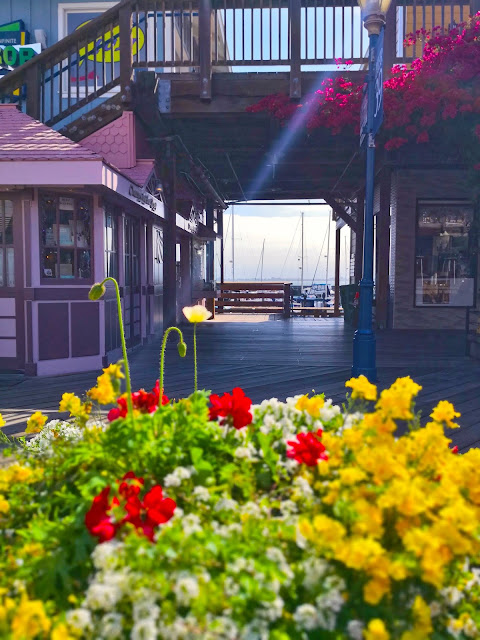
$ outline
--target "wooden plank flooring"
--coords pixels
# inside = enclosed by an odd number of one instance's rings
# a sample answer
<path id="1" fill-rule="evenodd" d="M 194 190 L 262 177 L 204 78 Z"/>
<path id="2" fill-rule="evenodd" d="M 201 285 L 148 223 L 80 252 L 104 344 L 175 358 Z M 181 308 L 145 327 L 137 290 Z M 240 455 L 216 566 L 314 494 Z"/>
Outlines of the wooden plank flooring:
<path id="1" fill-rule="evenodd" d="M 287 396 L 314 390 L 324 393 L 338 403 L 345 398 L 345 382 L 350 376 L 353 330 L 344 326 L 343 319 L 296 318 L 288 320 L 271 320 L 263 322 L 208 322 L 198 326 L 199 386 L 217 392 L 229 391 L 235 386 L 241 386 L 255 403 L 273 396 L 283 399 Z M 383 389 L 400 376 L 409 375 L 424 387 L 416 403 L 425 418 L 439 399 L 450 399 L 462 414 L 460 421 L 463 428 L 452 433 L 453 440 L 463 450 L 480 443 L 480 363 L 466 357 L 464 332 L 424 331 L 381 331 L 377 336 L 378 385 Z M 63 392 L 68 391 L 82 394 L 93 385 L 99 372 L 88 372 L 81 374 L 43 378 L 27 378 L 17 375 L 0 375 L 0 410 L 7 422 L 4 431 L 9 434 L 23 433 L 26 418 L 38 408 L 52 417 L 57 416 L 58 402 Z M 174 336 L 167 349 L 165 385 L 167 394 L 172 398 L 185 396 L 192 391 L 193 377 L 192 330 L 188 325 L 184 329 L 189 351 L 184 361 L 177 356 Z M 158 376 L 160 337 L 150 344 L 135 350 L 130 357 L 133 387 L 151 389 Z"/>

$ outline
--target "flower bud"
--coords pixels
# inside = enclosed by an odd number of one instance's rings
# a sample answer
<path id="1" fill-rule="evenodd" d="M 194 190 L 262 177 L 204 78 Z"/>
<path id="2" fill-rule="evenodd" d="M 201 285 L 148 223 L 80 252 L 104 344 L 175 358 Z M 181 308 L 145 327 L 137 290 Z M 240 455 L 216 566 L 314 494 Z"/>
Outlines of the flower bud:
<path id="1" fill-rule="evenodd" d="M 187 348 L 187 346 L 184 341 L 180 341 L 177 346 L 178 352 L 180 356 L 182 358 L 186 356 Z"/>
<path id="2" fill-rule="evenodd" d="M 104 285 L 99 283 L 95 283 L 91 288 L 89 294 L 89 299 L 94 301 L 99 299 L 104 295 L 106 290 Z"/>

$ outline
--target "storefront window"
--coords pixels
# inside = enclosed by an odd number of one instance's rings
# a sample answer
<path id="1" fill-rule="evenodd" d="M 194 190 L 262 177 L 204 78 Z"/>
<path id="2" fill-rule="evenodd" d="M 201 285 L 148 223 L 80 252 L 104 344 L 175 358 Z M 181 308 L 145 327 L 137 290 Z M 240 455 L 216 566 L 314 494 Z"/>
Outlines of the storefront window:
<path id="1" fill-rule="evenodd" d="M 118 237 L 117 218 L 114 213 L 111 205 L 107 204 L 105 208 L 105 277 L 112 277 L 118 279 Z"/>
<path id="2" fill-rule="evenodd" d="M 14 258 L 13 235 L 13 202 L 9 200 L 0 200 L 0 287 L 14 287 L 15 283 L 14 276 Z"/>
<path id="3" fill-rule="evenodd" d="M 76 279 L 90 279 L 91 275 L 91 204 L 90 199 L 79 197 L 52 195 L 41 195 L 40 203 L 42 278 L 63 280 Z"/>
<path id="4" fill-rule="evenodd" d="M 415 306 L 472 306 L 474 302 L 476 263 L 475 238 L 472 230 L 473 208 L 469 203 L 460 201 L 419 201 L 418 206 L 418 219 L 416 241 L 415 288 Z"/>
<path id="5" fill-rule="evenodd" d="M 192 243 L 191 272 L 192 286 L 194 290 L 205 290 L 211 288 L 206 280 L 206 252 L 204 243 L 194 239 Z"/>

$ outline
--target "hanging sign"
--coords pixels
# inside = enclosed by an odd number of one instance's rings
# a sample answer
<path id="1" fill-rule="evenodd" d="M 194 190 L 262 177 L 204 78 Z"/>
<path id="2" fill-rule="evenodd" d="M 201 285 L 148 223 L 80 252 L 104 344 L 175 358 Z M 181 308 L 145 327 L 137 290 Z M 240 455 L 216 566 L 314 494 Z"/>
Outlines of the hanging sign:
<path id="1" fill-rule="evenodd" d="M 374 84 L 374 100 L 373 111 L 372 134 L 376 135 L 383 121 L 383 61 L 384 39 L 384 28 L 382 28 L 376 43 L 375 52 L 375 57 L 373 78 Z"/>

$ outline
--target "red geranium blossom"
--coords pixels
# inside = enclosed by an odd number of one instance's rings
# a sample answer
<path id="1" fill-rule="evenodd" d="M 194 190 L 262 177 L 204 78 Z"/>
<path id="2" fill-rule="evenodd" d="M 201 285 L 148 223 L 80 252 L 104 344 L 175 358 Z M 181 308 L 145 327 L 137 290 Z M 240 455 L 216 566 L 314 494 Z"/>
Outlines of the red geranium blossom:
<path id="1" fill-rule="evenodd" d="M 328 460 L 328 456 L 325 452 L 326 448 L 320 440 L 323 432 L 320 428 L 316 433 L 311 432 L 305 433 L 300 433 L 296 435 L 297 440 L 289 441 L 286 443 L 292 448 L 287 451 L 287 457 L 295 459 L 297 462 L 305 464 L 309 466 L 315 466 L 319 460 Z"/>
<path id="2" fill-rule="evenodd" d="M 144 480 L 135 476 L 134 471 L 129 471 L 118 483 L 118 494 L 109 501 L 111 486 L 104 488 L 99 495 L 94 498 L 92 505 L 85 517 L 85 523 L 90 533 L 98 538 L 100 543 L 110 540 L 116 536 L 119 531 L 126 523 L 130 523 L 140 532 L 152 541 L 157 527 L 171 519 L 176 507 L 175 501 L 169 498 L 165 498 L 161 487 L 156 485 L 146 493 L 142 501 L 139 496 L 144 484 Z"/>
<path id="3" fill-rule="evenodd" d="M 132 393 L 132 400 L 133 408 L 143 413 L 153 413 L 157 410 L 159 398 L 159 382 L 157 379 L 155 386 L 151 392 L 147 392 L 143 389 Z M 126 393 L 117 399 L 118 408 L 112 408 L 109 412 L 107 417 L 110 422 L 121 417 L 126 417 L 128 410 Z M 167 396 L 162 394 L 162 405 L 168 404 L 169 400 Z"/>
<path id="4" fill-rule="evenodd" d="M 232 424 L 237 430 L 246 426 L 252 422 L 251 403 L 251 399 L 247 397 L 241 388 L 237 387 L 233 389 L 232 394 L 226 393 L 221 397 L 216 394 L 210 395 L 210 401 L 212 405 L 209 410 L 209 414 L 210 420 L 214 420 L 221 417 L 220 425 L 227 425 Z"/>

